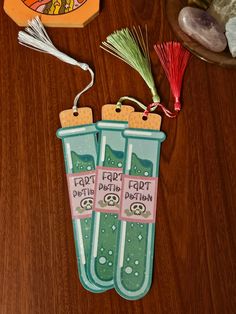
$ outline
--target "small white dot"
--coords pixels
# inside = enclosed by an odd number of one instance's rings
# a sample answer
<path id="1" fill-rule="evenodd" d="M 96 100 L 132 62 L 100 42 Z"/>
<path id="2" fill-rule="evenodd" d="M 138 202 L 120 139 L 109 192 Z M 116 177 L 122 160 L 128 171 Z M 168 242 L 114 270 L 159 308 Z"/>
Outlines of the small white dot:
<path id="1" fill-rule="evenodd" d="M 135 265 L 138 265 L 139 263 L 139 261 L 137 259 L 135 262 Z"/>

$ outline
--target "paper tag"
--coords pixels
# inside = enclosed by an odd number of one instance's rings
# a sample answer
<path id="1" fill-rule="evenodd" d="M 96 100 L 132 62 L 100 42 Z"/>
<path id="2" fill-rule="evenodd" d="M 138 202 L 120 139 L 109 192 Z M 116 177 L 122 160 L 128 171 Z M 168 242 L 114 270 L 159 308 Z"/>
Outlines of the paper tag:
<path id="1" fill-rule="evenodd" d="M 127 175 L 123 175 L 122 193 L 121 200 L 121 208 L 120 215 L 119 219 L 127 221 L 145 223 L 155 223 L 156 217 L 157 190 L 158 184 L 158 178 L 148 177 L 140 177 Z"/>
<path id="2" fill-rule="evenodd" d="M 121 194 L 122 182 L 122 169 L 118 168 L 112 168 L 102 167 L 98 166 L 96 172 L 95 195 L 94 206 L 94 210 L 100 212 L 119 213 L 120 205 Z"/>
<path id="3" fill-rule="evenodd" d="M 77 174 L 68 174 L 67 176 L 69 193 L 71 209 L 72 217 L 74 219 L 81 219 L 91 217 L 92 213 L 93 206 L 94 200 L 94 194 L 95 178 L 97 172 L 93 171 L 86 172 Z"/>

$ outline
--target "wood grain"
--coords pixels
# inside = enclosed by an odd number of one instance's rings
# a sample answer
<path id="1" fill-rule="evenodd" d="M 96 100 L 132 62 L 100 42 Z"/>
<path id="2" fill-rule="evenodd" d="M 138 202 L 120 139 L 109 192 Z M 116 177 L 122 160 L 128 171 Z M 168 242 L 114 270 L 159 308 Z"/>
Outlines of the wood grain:
<path id="1" fill-rule="evenodd" d="M 61 143 L 54 134 L 59 127 L 59 111 L 71 108 L 74 96 L 85 84 L 89 78 L 81 70 L 62 63 L 53 57 L 35 52 L 18 45 L 16 38 L 19 28 L 6 16 L 1 7 L 0 14 L 0 136 L 0 282 L 0 314 L 63 314 L 106 313 L 211 314 L 234 314 L 236 306 L 236 239 L 235 235 L 236 215 L 236 124 L 235 87 L 236 71 L 205 63 L 193 57 L 186 73 L 183 92 L 184 108 L 177 121 L 163 118 L 162 128 L 168 136 L 162 148 L 158 205 L 158 217 L 156 229 L 156 247 L 153 283 L 150 293 L 142 300 L 135 302 L 124 301 L 113 290 L 100 295 L 92 295 L 84 290 L 78 280 L 69 204 Z M 148 25 L 150 36 L 150 46 L 159 41 L 174 39 L 165 15 L 165 1 L 134 0 L 103 0 L 100 16 L 83 29 L 49 29 L 49 33 L 57 47 L 78 59 L 90 63 L 96 70 L 96 86 L 81 99 L 81 106 L 92 106 L 96 120 L 101 118 L 100 109 L 103 104 L 116 102 L 123 95 L 134 96 L 147 103 L 151 101 L 148 89 L 137 74 L 127 66 L 101 50 L 99 46 L 102 40 L 115 29 L 136 24 Z M 168 83 L 152 49 L 153 68 L 163 101 L 171 106 Z"/>

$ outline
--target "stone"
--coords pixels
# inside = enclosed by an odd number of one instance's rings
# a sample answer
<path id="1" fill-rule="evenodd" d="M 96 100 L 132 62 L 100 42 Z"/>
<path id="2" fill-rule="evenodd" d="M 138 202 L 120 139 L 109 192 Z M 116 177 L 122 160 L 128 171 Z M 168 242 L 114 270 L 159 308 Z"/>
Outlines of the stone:
<path id="1" fill-rule="evenodd" d="M 224 51 L 227 46 L 227 41 L 225 36 L 224 31 L 217 21 L 205 11 L 197 8 L 189 7 L 185 7 L 180 11 L 178 20 L 180 28 L 188 35 L 195 40 L 205 47 L 214 52 L 220 52 Z"/>
<path id="2" fill-rule="evenodd" d="M 228 45 L 231 53 L 234 58 L 236 57 L 236 17 L 234 17 L 230 19 L 229 20 L 226 24 L 226 36 L 228 41 Z"/>
<path id="3" fill-rule="evenodd" d="M 225 28 L 225 26 L 228 20 L 231 18 L 236 16 L 236 1 L 234 0 L 213 0 L 210 7 L 209 6 L 208 13 L 211 15 L 217 20 L 219 24 Z"/>
<path id="4" fill-rule="evenodd" d="M 208 8 L 210 5 L 212 1 L 213 0 L 188 0 L 188 5 L 192 6 L 196 6 L 205 10 L 208 9 Z"/>

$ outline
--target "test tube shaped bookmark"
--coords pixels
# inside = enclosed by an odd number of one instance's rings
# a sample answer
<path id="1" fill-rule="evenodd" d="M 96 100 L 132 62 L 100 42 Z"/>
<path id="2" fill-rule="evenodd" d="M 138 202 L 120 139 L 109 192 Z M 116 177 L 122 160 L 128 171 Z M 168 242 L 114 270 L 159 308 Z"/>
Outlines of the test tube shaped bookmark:
<path id="1" fill-rule="evenodd" d="M 81 283 L 86 290 L 96 293 L 103 292 L 104 290 L 89 281 L 87 274 L 87 268 L 90 248 L 91 220 L 93 205 L 96 161 L 97 157 L 97 130 L 93 121 L 92 109 L 88 108 L 79 108 L 77 118 L 73 114 L 73 110 L 67 110 L 60 113 L 60 119 L 62 128 L 57 131 L 57 137 L 62 139 L 69 194 L 71 211 L 73 224 L 74 236 L 76 251 L 79 275 Z"/>
<path id="2" fill-rule="evenodd" d="M 102 107 L 102 120 L 96 124 L 97 129 L 99 132 L 98 157 L 96 172 L 96 177 L 94 203 L 94 208 L 92 222 L 92 238 L 89 275 L 92 282 L 101 287 L 109 289 L 114 286 L 113 276 L 114 262 L 114 258 L 116 247 L 118 220 L 118 216 L 120 208 L 121 189 L 121 185 L 124 161 L 125 140 L 122 134 L 123 130 L 128 126 L 128 115 L 135 110 L 130 106 L 122 106 L 120 112 L 116 112 L 117 105 L 106 105 Z"/>
<path id="3" fill-rule="evenodd" d="M 153 264 L 156 211 L 157 192 L 160 154 L 161 142 L 165 141 L 165 134 L 160 131 L 161 117 L 156 114 L 148 114 L 148 121 L 144 121 L 142 113 L 134 113 L 129 116 L 129 128 L 123 131 L 123 135 L 126 140 L 125 167 L 122 182 L 122 191 L 117 244 L 117 249 L 115 261 L 114 280 L 115 289 L 124 298 L 130 300 L 136 300 L 142 298 L 149 290 L 151 285 Z"/>

